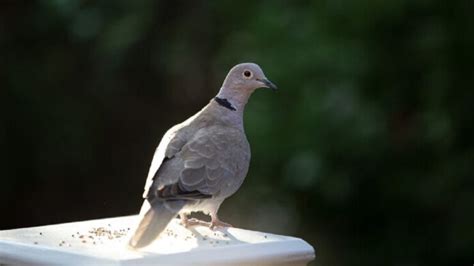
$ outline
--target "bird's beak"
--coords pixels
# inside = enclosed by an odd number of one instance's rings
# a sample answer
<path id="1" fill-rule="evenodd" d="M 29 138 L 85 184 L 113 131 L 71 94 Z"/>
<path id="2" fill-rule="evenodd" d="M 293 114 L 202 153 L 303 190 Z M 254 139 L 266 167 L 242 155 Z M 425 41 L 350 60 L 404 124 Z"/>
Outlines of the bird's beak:
<path id="1" fill-rule="evenodd" d="M 277 86 L 269 80 L 265 78 L 263 79 L 256 79 L 264 85 L 264 87 L 272 89 L 274 91 L 278 90 L 277 89 Z"/>

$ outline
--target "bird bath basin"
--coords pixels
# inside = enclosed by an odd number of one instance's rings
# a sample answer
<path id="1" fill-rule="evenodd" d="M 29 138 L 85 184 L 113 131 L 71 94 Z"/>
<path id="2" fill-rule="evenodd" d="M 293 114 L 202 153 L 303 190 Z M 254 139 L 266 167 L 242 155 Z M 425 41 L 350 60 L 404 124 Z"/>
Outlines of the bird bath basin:
<path id="1" fill-rule="evenodd" d="M 199 226 L 188 228 L 181 226 L 178 219 L 173 220 L 159 238 L 148 247 L 138 250 L 130 250 L 126 244 L 133 227 L 137 221 L 137 216 L 120 217 L 44 226 L 0 231 L 0 265 L 7 264 L 36 265 L 41 264 L 54 265 L 87 265 L 91 264 L 124 265 L 144 265 L 149 264 L 172 265 L 305 265 L 315 257 L 314 249 L 302 239 L 234 228 L 211 230 L 207 227 Z"/>

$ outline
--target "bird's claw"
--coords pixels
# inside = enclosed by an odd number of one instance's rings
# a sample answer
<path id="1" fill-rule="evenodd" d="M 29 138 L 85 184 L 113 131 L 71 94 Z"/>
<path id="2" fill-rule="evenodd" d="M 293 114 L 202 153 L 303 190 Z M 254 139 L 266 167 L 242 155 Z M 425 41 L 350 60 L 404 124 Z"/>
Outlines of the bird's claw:
<path id="1" fill-rule="evenodd" d="M 205 226 L 209 226 L 209 223 L 204 221 L 199 220 L 195 218 L 187 219 L 181 219 L 181 224 L 185 227 L 187 228 L 188 227 L 200 225 Z"/>
<path id="2" fill-rule="evenodd" d="M 229 227 L 234 227 L 230 224 L 224 222 L 218 219 L 215 215 L 211 216 L 212 220 L 209 222 L 204 221 L 194 218 L 189 219 L 184 215 L 182 216 L 181 217 L 181 223 L 184 227 L 197 226 L 197 225 L 206 226 L 213 230 L 217 229 L 219 227 L 224 227 L 222 228 Z"/>
<path id="3" fill-rule="evenodd" d="M 231 224 L 223 222 L 219 220 L 214 220 L 210 223 L 209 228 L 213 230 L 214 230 L 218 228 L 219 227 L 234 227 Z"/>

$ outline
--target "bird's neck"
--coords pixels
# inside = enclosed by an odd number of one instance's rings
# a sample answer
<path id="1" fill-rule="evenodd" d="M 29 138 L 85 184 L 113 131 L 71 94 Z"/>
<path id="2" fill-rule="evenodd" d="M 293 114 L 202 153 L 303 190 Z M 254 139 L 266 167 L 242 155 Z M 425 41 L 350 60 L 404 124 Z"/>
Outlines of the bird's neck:
<path id="1" fill-rule="evenodd" d="M 215 100 L 222 106 L 234 112 L 243 113 L 243 112 L 248 101 L 250 95 L 244 91 L 240 91 L 232 89 L 230 89 L 226 87 L 222 87 L 219 92 L 216 96 Z"/>

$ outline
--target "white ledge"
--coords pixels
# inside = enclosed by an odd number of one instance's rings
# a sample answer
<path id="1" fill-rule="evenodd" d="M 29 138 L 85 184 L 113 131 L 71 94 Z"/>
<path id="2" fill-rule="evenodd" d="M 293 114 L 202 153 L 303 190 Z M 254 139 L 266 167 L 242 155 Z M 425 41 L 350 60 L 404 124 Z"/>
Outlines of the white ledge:
<path id="1" fill-rule="evenodd" d="M 200 226 L 185 228 L 179 224 L 179 220 L 174 219 L 158 239 L 149 246 L 138 251 L 129 249 L 126 244 L 130 230 L 136 223 L 137 216 L 120 217 L 44 226 L 0 231 L 0 264 L 42 265 L 69 265 L 73 264 L 80 265 L 100 264 L 117 265 L 144 265 L 149 264 L 172 265 L 304 265 L 315 258 L 314 249 L 302 239 L 234 228 L 224 229 L 213 231 L 206 227 Z"/>

